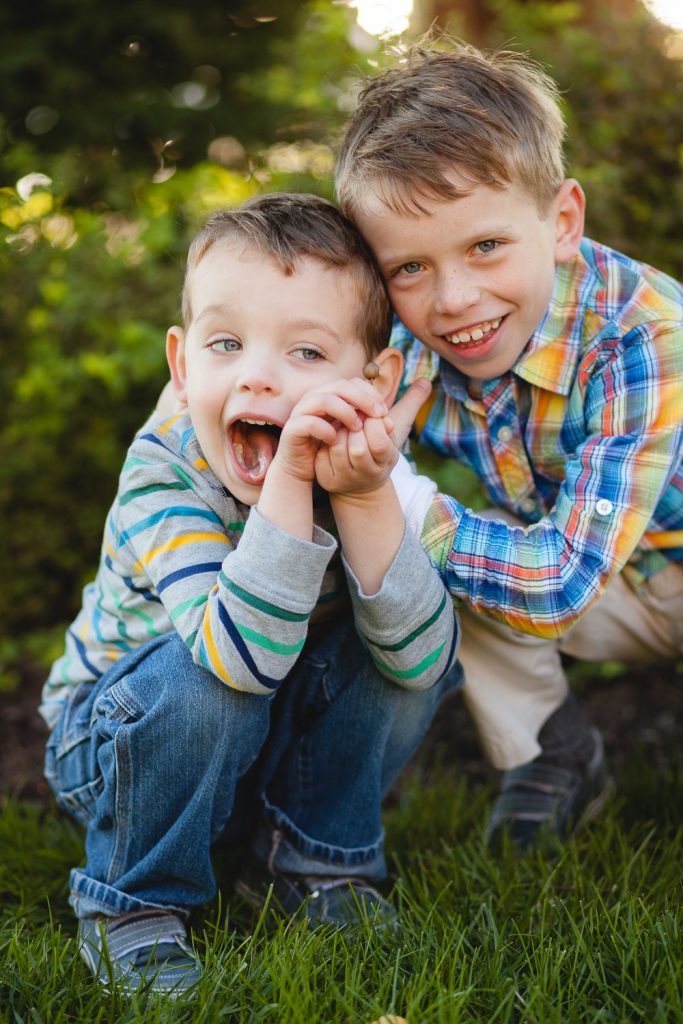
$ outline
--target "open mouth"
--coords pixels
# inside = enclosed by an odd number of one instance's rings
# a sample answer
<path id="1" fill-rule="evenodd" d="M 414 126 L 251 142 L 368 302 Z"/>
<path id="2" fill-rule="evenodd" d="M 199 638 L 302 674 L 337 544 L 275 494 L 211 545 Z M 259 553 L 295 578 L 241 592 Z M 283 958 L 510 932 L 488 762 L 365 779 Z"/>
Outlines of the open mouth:
<path id="1" fill-rule="evenodd" d="M 263 420 L 251 419 L 237 419 L 228 428 L 229 445 L 236 472 L 244 482 L 253 485 L 258 485 L 262 483 L 273 460 L 277 450 L 282 429 L 280 425 Z"/>
<path id="2" fill-rule="evenodd" d="M 505 317 L 499 317 L 494 319 L 485 321 L 462 330 L 443 335 L 446 341 L 453 345 L 460 347 L 467 348 L 475 347 L 488 341 L 495 331 L 499 328 Z"/>

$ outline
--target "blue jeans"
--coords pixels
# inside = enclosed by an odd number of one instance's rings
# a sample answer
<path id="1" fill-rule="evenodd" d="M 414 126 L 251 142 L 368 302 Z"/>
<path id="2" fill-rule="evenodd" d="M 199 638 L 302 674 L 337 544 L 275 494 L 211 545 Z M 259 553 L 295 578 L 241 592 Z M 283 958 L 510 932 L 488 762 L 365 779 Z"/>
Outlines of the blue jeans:
<path id="1" fill-rule="evenodd" d="M 125 656 L 97 681 L 77 687 L 48 741 L 45 774 L 61 805 L 86 827 L 86 865 L 71 872 L 71 903 L 79 917 L 122 914 L 157 906 L 185 911 L 214 897 L 215 885 L 210 852 L 215 840 L 248 841 L 253 854 L 274 871 L 331 875 L 357 874 L 377 881 L 386 876 L 381 819 L 381 797 L 424 737 L 441 697 L 462 682 L 459 664 L 427 692 L 411 692 L 395 686 L 376 671 L 349 618 L 307 643 L 295 667 L 274 697 L 233 691 L 194 661 L 176 632 L 153 640 Z"/>

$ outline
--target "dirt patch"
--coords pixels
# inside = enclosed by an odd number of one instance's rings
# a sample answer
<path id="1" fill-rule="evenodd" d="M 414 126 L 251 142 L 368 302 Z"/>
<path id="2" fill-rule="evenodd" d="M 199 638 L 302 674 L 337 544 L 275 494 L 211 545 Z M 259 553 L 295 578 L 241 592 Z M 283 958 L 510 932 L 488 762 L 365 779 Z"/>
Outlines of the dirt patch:
<path id="1" fill-rule="evenodd" d="M 25 670 L 19 689 L 10 693 L 0 693 L 0 792 L 8 792 L 29 800 L 47 801 L 50 791 L 43 777 L 44 751 L 48 730 L 37 710 L 40 699 L 40 693 L 45 676 L 44 671 L 30 667 Z"/>

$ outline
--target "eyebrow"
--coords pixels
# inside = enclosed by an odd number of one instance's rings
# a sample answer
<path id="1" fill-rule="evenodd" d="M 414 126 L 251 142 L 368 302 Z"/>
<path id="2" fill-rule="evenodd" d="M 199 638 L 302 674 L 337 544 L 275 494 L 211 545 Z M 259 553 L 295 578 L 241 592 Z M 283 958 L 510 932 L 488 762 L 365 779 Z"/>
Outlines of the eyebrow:
<path id="1" fill-rule="evenodd" d="M 287 322 L 287 326 L 295 330 L 317 330 L 326 334 L 338 344 L 341 344 L 341 339 L 338 333 L 333 329 L 331 325 L 322 320 L 308 319 L 296 320 L 298 321 Z"/>
<path id="2" fill-rule="evenodd" d="M 220 316 L 224 316 L 228 314 L 229 310 L 227 306 L 220 304 L 211 304 L 211 305 L 204 307 L 200 313 L 194 318 L 194 322 L 196 323 L 209 318 L 215 315 Z"/>
<path id="3" fill-rule="evenodd" d="M 306 318 L 301 320 L 291 321 L 285 321 L 285 326 L 292 330 L 317 330 L 323 332 L 339 345 L 342 343 L 341 338 L 331 325 L 322 320 Z M 206 306 L 194 319 L 194 323 L 198 323 L 215 316 L 223 317 L 231 314 L 231 310 L 228 306 L 218 303 Z"/>

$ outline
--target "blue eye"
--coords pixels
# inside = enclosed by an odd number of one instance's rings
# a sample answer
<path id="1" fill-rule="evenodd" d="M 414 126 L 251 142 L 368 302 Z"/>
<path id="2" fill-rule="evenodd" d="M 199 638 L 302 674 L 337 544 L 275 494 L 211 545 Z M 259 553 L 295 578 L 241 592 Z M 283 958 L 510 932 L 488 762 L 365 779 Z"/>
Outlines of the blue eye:
<path id="1" fill-rule="evenodd" d="M 488 253 L 493 251 L 498 246 L 498 242 L 490 239 L 477 243 L 476 248 L 480 253 Z"/>
<path id="2" fill-rule="evenodd" d="M 318 349 L 307 346 L 303 346 L 295 350 L 296 357 L 301 359 L 304 361 L 315 361 L 323 358 L 322 354 Z"/>
<path id="3" fill-rule="evenodd" d="M 400 269 L 403 272 L 409 275 L 413 275 L 417 273 L 421 270 L 421 264 L 415 261 L 411 261 L 403 265 Z"/>
<path id="4" fill-rule="evenodd" d="M 223 337 L 212 340 L 209 344 L 209 347 L 216 350 L 228 353 L 229 352 L 235 352 L 241 350 L 242 346 L 240 341 L 232 337 Z"/>

